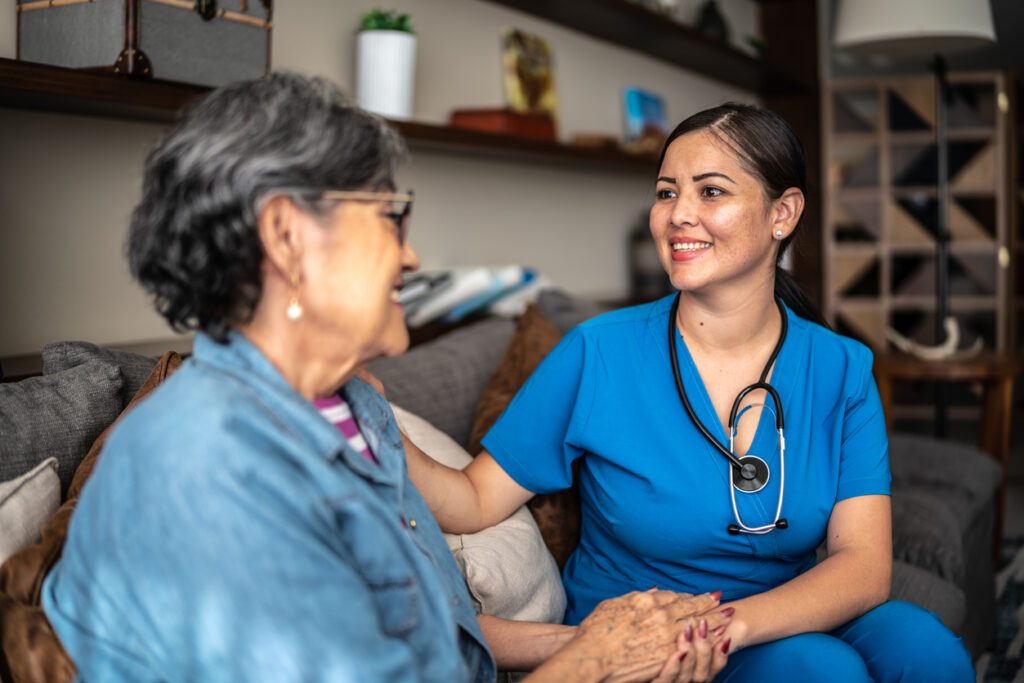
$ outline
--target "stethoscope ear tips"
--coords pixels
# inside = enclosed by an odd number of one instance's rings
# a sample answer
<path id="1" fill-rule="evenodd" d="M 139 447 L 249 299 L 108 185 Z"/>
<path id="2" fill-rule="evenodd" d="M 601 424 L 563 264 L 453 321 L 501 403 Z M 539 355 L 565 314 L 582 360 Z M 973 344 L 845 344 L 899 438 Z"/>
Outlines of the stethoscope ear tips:
<path id="1" fill-rule="evenodd" d="M 730 535 L 738 535 L 741 531 L 740 527 L 735 524 L 731 524 L 727 526 L 727 530 Z M 783 519 L 779 521 L 784 521 Z"/>
<path id="2" fill-rule="evenodd" d="M 780 518 L 775 524 L 775 528 L 780 529 L 788 529 L 788 521 L 784 518 Z"/>

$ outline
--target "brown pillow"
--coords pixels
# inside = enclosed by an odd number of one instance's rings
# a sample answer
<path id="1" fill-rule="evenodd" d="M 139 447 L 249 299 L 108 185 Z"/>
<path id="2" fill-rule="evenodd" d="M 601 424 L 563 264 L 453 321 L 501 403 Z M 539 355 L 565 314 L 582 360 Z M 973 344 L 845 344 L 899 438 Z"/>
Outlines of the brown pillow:
<path id="1" fill-rule="evenodd" d="M 558 328 L 532 304 L 520 318 L 514 335 L 496 371 L 485 388 L 477 408 L 468 449 L 471 454 L 477 454 L 481 448 L 480 442 L 525 382 L 560 340 L 562 335 Z M 527 504 L 537 523 L 546 546 L 561 569 L 579 541 L 580 506 L 574 466 L 574 483 L 570 489 L 552 494 L 536 496 Z"/>
<path id="2" fill-rule="evenodd" d="M 40 605 L 41 588 L 44 579 L 59 558 L 67 535 L 68 525 L 82 489 L 94 469 L 103 446 L 114 425 L 130 410 L 154 389 L 182 363 L 182 357 L 173 351 L 163 355 L 148 378 L 117 419 L 100 434 L 77 469 L 68 492 L 67 500 L 41 529 L 41 542 L 23 549 L 9 558 L 0 569 L 0 677 L 14 683 L 71 683 L 75 677 L 75 668 L 48 621 Z"/>

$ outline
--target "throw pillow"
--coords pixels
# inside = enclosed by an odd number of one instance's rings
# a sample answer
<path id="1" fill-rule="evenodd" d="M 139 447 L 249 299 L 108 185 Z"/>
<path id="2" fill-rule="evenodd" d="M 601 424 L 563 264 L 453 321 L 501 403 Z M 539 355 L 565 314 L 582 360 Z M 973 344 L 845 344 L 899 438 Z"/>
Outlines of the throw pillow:
<path id="1" fill-rule="evenodd" d="M 962 538 L 958 531 L 959 521 L 947 502 L 926 488 L 894 484 L 891 494 L 894 559 L 903 561 L 926 570 L 948 581 L 961 585 L 965 574 Z"/>
<path id="2" fill-rule="evenodd" d="M 27 473 L 11 481 L 0 483 L 0 563 L 25 546 L 38 540 L 42 525 L 56 510 L 60 502 L 60 481 L 57 475 L 57 462 L 55 458 L 49 458 Z"/>
<path id="3" fill-rule="evenodd" d="M 42 528 L 40 542 L 24 548 L 9 558 L 0 568 L 0 589 L 16 600 L 29 605 L 38 605 L 42 583 L 46 575 L 60 556 L 67 533 L 68 525 L 81 490 L 95 466 L 107 437 L 117 422 L 109 425 L 96 439 L 74 474 L 66 501 Z M 146 396 L 181 364 L 181 356 L 169 351 L 160 360 L 125 411 L 129 410 Z"/>
<path id="4" fill-rule="evenodd" d="M 102 360 L 94 360 L 55 374 L 29 378 L 16 383 L 0 384 L 0 480 L 10 480 L 32 469 L 46 458 L 53 457 L 57 459 L 62 491 L 66 491 L 78 465 L 95 439 L 121 412 L 121 393 L 123 382 L 120 371 L 116 366 Z"/>
<path id="5" fill-rule="evenodd" d="M 541 291 L 537 298 L 536 304 L 540 311 L 564 334 L 577 325 L 609 309 L 594 302 L 574 297 L 559 289 L 549 288 Z"/>
<path id="6" fill-rule="evenodd" d="M 122 406 L 126 406 L 146 381 L 158 359 L 129 352 L 101 348 L 94 344 L 80 341 L 65 341 L 45 345 L 42 350 L 43 374 L 48 375 L 61 372 L 94 360 L 100 360 L 120 368 L 124 381 L 122 392 Z"/>
<path id="7" fill-rule="evenodd" d="M 522 385 L 536 369 L 544 358 L 560 341 L 562 334 L 535 305 L 530 305 L 519 320 L 515 333 L 498 368 L 485 388 L 477 409 L 469 445 L 469 452 L 475 454 L 481 450 L 480 442 L 514 397 Z M 579 542 L 580 510 L 578 490 L 575 484 L 571 489 L 551 494 L 534 496 L 528 504 L 548 548 L 560 570 Z"/>
<path id="8" fill-rule="evenodd" d="M 444 534 L 449 546 L 464 576 L 479 613 L 510 619 L 554 623 L 561 623 L 566 603 L 565 593 L 556 567 L 531 516 L 523 507 L 504 521 L 475 534 Z M 455 441 L 420 417 L 393 405 L 396 420 L 407 437 L 429 456 L 447 466 L 461 469 L 473 460 Z"/>

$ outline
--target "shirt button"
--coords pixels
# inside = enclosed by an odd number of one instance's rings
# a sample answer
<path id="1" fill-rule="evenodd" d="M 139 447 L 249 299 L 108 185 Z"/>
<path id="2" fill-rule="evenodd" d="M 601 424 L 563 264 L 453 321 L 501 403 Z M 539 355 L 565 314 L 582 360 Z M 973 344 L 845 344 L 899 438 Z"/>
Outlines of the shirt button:
<path id="1" fill-rule="evenodd" d="M 460 604 L 460 601 L 458 597 L 453 597 L 453 605 L 457 605 L 456 606 Z"/>
<path id="2" fill-rule="evenodd" d="M 410 517 L 409 521 L 409 525 L 411 529 L 416 529 L 417 527 L 417 523 L 415 519 Z"/>

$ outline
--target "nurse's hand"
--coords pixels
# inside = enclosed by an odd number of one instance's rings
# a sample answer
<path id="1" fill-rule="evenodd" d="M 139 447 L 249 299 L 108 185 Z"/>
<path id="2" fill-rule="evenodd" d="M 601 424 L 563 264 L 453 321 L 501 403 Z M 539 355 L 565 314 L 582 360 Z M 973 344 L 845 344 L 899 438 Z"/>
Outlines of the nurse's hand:
<path id="1" fill-rule="evenodd" d="M 710 670 L 717 674 L 724 662 L 715 669 L 710 643 L 717 642 L 715 632 L 728 624 L 732 616 L 721 611 L 709 612 L 718 606 L 720 598 L 718 593 L 694 596 L 666 591 L 635 592 L 601 603 L 579 626 L 577 640 L 588 642 L 602 662 L 602 668 L 608 676 L 602 680 L 624 683 L 631 681 L 648 681 L 660 676 L 658 680 L 669 681 L 711 680 L 692 677 L 695 673 L 706 676 Z M 697 637 L 702 619 L 705 625 L 702 637 Z M 678 678 L 683 669 L 684 664 L 687 678 Z M 692 656 L 692 664 L 685 663 Z"/>
<path id="2" fill-rule="evenodd" d="M 709 627 L 709 617 L 712 623 L 719 623 L 712 614 L 702 617 L 692 617 L 688 619 L 686 628 L 677 641 L 679 652 L 670 656 L 658 676 L 654 679 L 654 683 L 698 683 L 711 681 L 725 667 L 730 644 L 727 639 L 723 640 L 722 633 L 726 628 L 724 624 L 713 628 Z"/>

